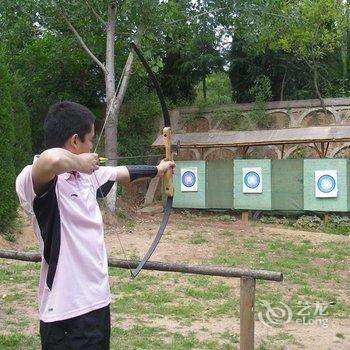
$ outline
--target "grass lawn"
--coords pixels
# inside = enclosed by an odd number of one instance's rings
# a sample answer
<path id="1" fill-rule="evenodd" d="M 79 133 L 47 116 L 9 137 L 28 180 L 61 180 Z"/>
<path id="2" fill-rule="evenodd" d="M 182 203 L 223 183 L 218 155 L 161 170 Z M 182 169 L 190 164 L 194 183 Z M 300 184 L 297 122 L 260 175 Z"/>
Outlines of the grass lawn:
<path id="1" fill-rule="evenodd" d="M 166 234 L 158 248 L 156 260 L 161 261 L 186 262 L 194 264 L 246 267 L 284 272 L 284 282 L 257 281 L 256 298 L 256 349 L 299 349 L 322 347 L 317 345 L 317 333 L 314 344 L 307 333 L 311 330 L 318 332 L 320 337 L 329 334 L 331 344 L 336 341 L 334 348 L 346 350 L 350 335 L 340 325 L 350 320 L 350 239 L 345 236 L 289 230 L 283 227 L 257 223 L 247 228 L 239 222 L 230 221 L 226 216 L 198 214 L 193 215 L 177 213 L 172 217 Z M 111 308 L 112 320 L 111 349 L 239 349 L 239 279 L 142 271 L 137 279 L 130 280 L 128 270 L 110 268 L 112 300 Z M 39 270 L 39 264 L 0 260 L 0 350 L 13 349 L 20 350 L 39 349 L 38 320 L 36 298 Z M 281 316 L 277 327 L 264 326 L 260 315 L 266 316 L 267 304 L 275 311 L 281 310 L 283 304 L 290 308 L 291 318 L 287 325 Z M 133 227 L 142 236 L 141 232 L 155 232 L 156 224 L 135 219 Z M 106 237 L 108 248 L 114 257 L 117 243 L 113 233 L 108 231 Z M 333 325 L 338 331 L 313 324 L 321 312 L 323 318 Z M 119 233 L 127 243 L 135 241 L 136 237 L 129 237 L 125 229 Z M 136 242 L 129 253 L 141 256 L 145 251 L 138 251 Z M 304 324 L 297 325 L 302 316 Z"/>

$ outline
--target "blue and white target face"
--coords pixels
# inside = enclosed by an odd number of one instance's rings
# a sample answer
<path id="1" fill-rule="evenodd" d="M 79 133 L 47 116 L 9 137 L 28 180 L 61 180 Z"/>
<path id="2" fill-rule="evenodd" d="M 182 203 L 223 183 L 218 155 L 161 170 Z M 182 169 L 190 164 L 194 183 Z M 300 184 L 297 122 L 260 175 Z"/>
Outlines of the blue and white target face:
<path id="1" fill-rule="evenodd" d="M 191 187 L 195 184 L 196 180 L 196 175 L 191 171 L 186 171 L 182 176 L 182 184 L 187 187 Z"/>
<path id="2" fill-rule="evenodd" d="M 332 176 L 328 175 L 322 175 L 317 182 L 317 186 L 321 192 L 326 193 L 333 191 L 336 185 L 336 181 L 335 180 Z"/>
<path id="3" fill-rule="evenodd" d="M 250 171 L 245 175 L 244 180 L 245 185 L 249 188 L 254 189 L 258 187 L 260 183 L 260 175 L 253 171 Z"/>
<path id="4" fill-rule="evenodd" d="M 337 171 L 333 170 L 328 170 L 330 171 L 315 171 L 315 196 L 318 197 L 337 197 L 338 190 L 337 185 Z"/>
<path id="5" fill-rule="evenodd" d="M 197 168 L 193 167 L 194 168 L 182 168 L 181 171 L 181 191 L 183 192 L 198 191 L 198 179 Z"/>
<path id="6" fill-rule="evenodd" d="M 262 193 L 262 172 L 261 168 L 242 168 L 242 173 L 243 193 Z"/>

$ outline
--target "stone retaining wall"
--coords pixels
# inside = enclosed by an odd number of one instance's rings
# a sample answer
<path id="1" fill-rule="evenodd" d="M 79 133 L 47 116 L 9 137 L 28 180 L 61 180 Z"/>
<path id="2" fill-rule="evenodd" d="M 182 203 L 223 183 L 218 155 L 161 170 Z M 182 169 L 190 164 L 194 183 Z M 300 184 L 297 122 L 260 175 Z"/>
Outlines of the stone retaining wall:
<path id="1" fill-rule="evenodd" d="M 350 124 L 350 98 L 333 98 L 324 100 L 325 102 L 327 113 L 324 113 L 319 100 L 275 101 L 264 104 L 264 112 L 268 117 L 272 128 L 279 129 L 284 128 Z M 232 117 L 241 118 L 249 125 L 252 111 L 258 107 L 254 104 L 233 104 L 221 106 L 201 108 L 187 107 L 180 108 L 170 111 L 171 120 L 174 133 L 189 132 L 207 132 L 213 130 L 228 130 L 223 120 Z M 202 151 L 197 149 L 180 151 L 180 159 L 193 159 L 200 160 L 227 159 L 240 158 L 241 154 L 240 149 L 234 148 L 223 148 L 219 149 L 207 149 Z M 283 158 L 318 158 L 318 154 L 312 144 L 303 144 L 301 145 L 286 145 L 283 154 Z M 282 159 L 282 150 L 280 146 L 260 146 L 258 147 L 251 147 L 249 157 L 252 158 L 259 158 Z M 350 157 L 350 143 L 330 143 L 329 150 L 327 156 L 331 158 L 337 157 Z"/>

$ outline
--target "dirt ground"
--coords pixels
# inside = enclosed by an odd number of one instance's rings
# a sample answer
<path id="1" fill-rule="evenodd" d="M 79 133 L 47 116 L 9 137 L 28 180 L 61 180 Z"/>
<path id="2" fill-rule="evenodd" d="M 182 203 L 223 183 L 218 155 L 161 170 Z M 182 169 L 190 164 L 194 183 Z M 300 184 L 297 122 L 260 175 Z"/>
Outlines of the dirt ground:
<path id="1" fill-rule="evenodd" d="M 290 230 L 285 228 L 259 224 L 244 226 L 240 220 L 235 221 L 205 220 L 200 216 L 175 211 L 171 216 L 165 234 L 151 259 L 155 261 L 199 264 L 204 258 L 209 259 L 215 256 L 220 246 L 220 242 L 224 238 L 218 234 L 218 230 L 232 230 L 238 243 L 248 238 L 263 239 L 279 239 L 283 240 L 298 239 L 306 239 L 314 243 L 330 241 L 349 241 L 350 237 L 313 232 Z M 299 325 L 292 322 L 280 328 L 269 327 L 258 321 L 255 325 L 256 344 L 265 339 L 277 336 L 281 332 L 293 335 L 293 344 L 283 343 L 283 349 L 350 349 L 350 317 L 346 319 L 330 318 L 327 329 L 317 325 Z M 132 220 L 111 219 L 106 218 L 105 234 L 108 256 L 123 259 L 135 255 L 143 255 L 147 250 L 158 228 L 162 213 L 152 215 L 132 214 Z M 239 319 L 224 318 L 214 321 L 201 320 L 185 327 L 173 319 L 160 318 L 146 321 L 151 326 L 161 325 L 169 330 L 181 330 L 187 333 L 194 332 L 199 339 L 205 339 L 207 335 L 206 329 L 210 329 L 211 334 L 216 332 L 221 333 L 225 330 L 239 334 Z M 29 221 L 24 221 L 22 232 L 17 235 L 17 241 L 13 243 L 6 241 L 0 235 L 0 249 L 8 249 L 22 251 L 36 251 L 38 247 Z M 210 244 L 198 245 L 188 244 L 188 238 L 193 232 L 194 228 L 205 233 L 210 239 Z M 232 287 L 235 295 L 239 295 L 239 279 L 230 279 L 229 283 Z M 122 327 L 128 328 L 132 327 L 133 319 L 127 319 L 123 321 Z M 276 282 L 270 282 L 274 284 L 273 288 L 285 288 L 282 282 L 278 287 Z M 33 319 L 37 317 L 36 310 L 25 310 L 33 314 Z M 127 256 L 124 256 L 119 241 L 121 241 Z M 322 260 L 314 262 L 322 265 Z M 346 288 L 346 294 L 350 288 Z M 330 290 L 335 287 L 329 286 Z"/>

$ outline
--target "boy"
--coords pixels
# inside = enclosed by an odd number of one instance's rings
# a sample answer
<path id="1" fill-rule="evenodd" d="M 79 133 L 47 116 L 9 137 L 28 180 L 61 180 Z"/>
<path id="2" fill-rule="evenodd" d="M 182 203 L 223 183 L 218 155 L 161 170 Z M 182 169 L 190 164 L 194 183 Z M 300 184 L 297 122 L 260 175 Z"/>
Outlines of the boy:
<path id="1" fill-rule="evenodd" d="M 174 162 L 163 161 L 157 166 L 137 166 L 99 167 L 99 159 L 97 153 L 91 153 L 95 117 L 86 107 L 67 101 L 52 105 L 45 120 L 44 131 L 46 150 L 39 156 L 35 156 L 33 164 L 25 167 L 16 179 L 16 188 L 22 207 L 31 215 L 35 233 L 39 241 L 42 258 L 39 289 L 40 331 L 42 350 L 67 349 L 102 350 L 109 349 L 110 327 L 110 314 L 109 305 L 111 300 L 109 287 L 107 258 L 103 234 L 102 218 L 96 197 L 101 191 L 106 193 L 115 181 L 126 182 L 145 177 L 163 176 L 166 171 L 174 167 Z"/>

